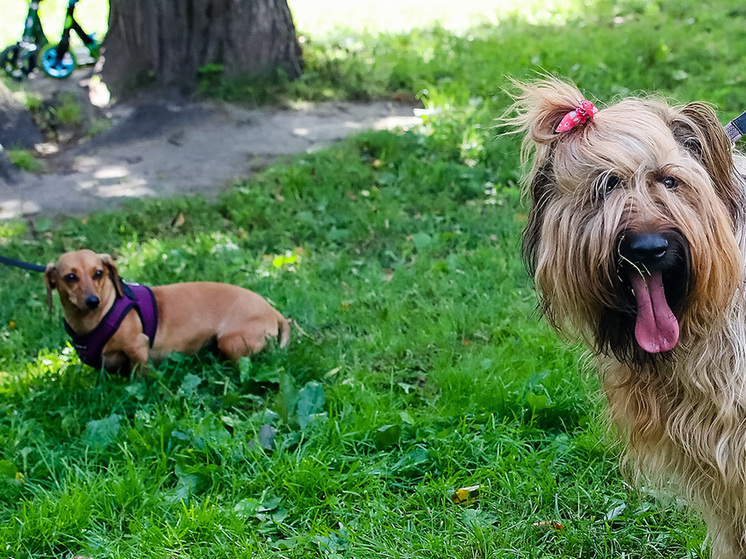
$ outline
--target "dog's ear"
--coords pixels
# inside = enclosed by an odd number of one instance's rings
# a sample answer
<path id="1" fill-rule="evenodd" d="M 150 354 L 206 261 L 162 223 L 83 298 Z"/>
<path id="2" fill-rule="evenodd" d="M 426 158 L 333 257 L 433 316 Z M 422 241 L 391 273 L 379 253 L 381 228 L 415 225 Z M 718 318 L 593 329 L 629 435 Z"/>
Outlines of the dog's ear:
<path id="1" fill-rule="evenodd" d="M 115 265 L 111 256 L 107 254 L 98 254 L 101 260 L 104 267 L 108 270 L 110 278 L 115 288 L 117 294 L 120 298 L 124 296 L 120 277 L 116 265 Z"/>
<path id="2" fill-rule="evenodd" d="M 530 276 L 538 282 L 537 274 L 538 257 L 542 241 L 542 230 L 545 220 L 546 210 L 553 196 L 554 184 L 554 172 L 552 164 L 552 149 L 546 149 L 546 157 L 540 162 L 536 162 L 531 170 L 526 187 L 531 200 L 527 221 L 522 235 L 521 252 L 524 264 Z M 538 308 L 551 325 L 557 327 L 549 300 L 545 295 L 542 289 L 537 285 Z"/>
<path id="3" fill-rule="evenodd" d="M 577 108 L 584 97 L 576 87 L 553 77 L 549 76 L 532 82 L 511 81 L 515 92 L 511 94 L 514 102 L 500 120 L 503 124 L 512 128 L 511 133 L 521 133 L 525 134 L 522 146 L 521 157 L 526 177 L 525 188 L 532 201 L 527 225 L 524 231 L 522 250 L 524 261 L 532 275 L 536 268 L 536 254 L 540 239 L 540 231 L 545 208 L 551 196 L 554 182 L 553 160 L 558 138 L 567 136 L 556 132 L 557 127 L 566 115 Z"/>
<path id="4" fill-rule="evenodd" d="M 512 83 L 517 93 L 512 94 L 514 102 L 501 119 L 503 124 L 512 127 L 512 133 L 525 133 L 522 145 L 521 158 L 526 180 L 524 184 L 525 192 L 531 197 L 531 206 L 523 238 L 522 251 L 525 264 L 532 276 L 536 269 L 536 253 L 541 240 L 540 233 L 545 209 L 552 195 L 555 183 L 553 164 L 558 140 L 562 138 L 566 139 L 571 136 L 566 132 L 559 135 L 555 130 L 566 115 L 577 108 L 583 99 L 581 92 L 573 85 L 550 76 L 533 82 L 521 82 L 514 79 Z"/>
<path id="5" fill-rule="evenodd" d="M 57 277 L 56 263 L 49 263 L 46 268 L 44 273 L 44 277 L 46 286 L 47 294 L 47 304 L 50 314 L 53 310 L 53 291 L 56 287 Z"/>
<path id="6" fill-rule="evenodd" d="M 547 205 L 551 197 L 551 193 L 554 183 L 551 155 L 540 164 L 535 165 L 530 174 L 528 181 L 527 188 L 531 203 L 526 225 L 523 233 L 521 250 L 524 263 L 531 276 L 535 274 L 537 266 L 537 254 L 541 239 L 541 230 Z"/>
<path id="7" fill-rule="evenodd" d="M 675 114 L 670 125 L 675 138 L 683 147 L 697 159 L 707 172 L 716 188 L 718 195 L 724 203 L 735 223 L 743 211 L 743 200 L 736 182 L 736 174 L 732 153 L 732 145 L 714 110 L 704 103 L 694 102 L 685 106 Z"/>

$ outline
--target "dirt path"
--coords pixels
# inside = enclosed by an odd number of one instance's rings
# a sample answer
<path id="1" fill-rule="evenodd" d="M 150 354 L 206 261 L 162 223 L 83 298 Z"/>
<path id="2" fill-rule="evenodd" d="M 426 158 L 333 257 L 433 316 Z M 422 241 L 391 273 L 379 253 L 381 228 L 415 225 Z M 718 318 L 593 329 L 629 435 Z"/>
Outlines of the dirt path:
<path id="1" fill-rule="evenodd" d="M 212 198 L 237 178 L 246 178 L 280 156 L 317 150 L 354 133 L 368 129 L 415 125 L 418 121 L 411 106 L 380 102 L 369 104 L 336 103 L 316 105 L 294 110 L 251 110 L 219 103 L 170 104 L 163 101 L 151 101 L 144 104 L 122 106 L 113 110 L 113 127 L 85 143 L 57 156 L 51 173 L 39 175 L 24 173 L 11 185 L 0 180 L 0 219 L 36 216 L 82 215 L 92 211 L 114 209 L 123 201 L 132 198 L 167 196 L 200 193 Z"/>

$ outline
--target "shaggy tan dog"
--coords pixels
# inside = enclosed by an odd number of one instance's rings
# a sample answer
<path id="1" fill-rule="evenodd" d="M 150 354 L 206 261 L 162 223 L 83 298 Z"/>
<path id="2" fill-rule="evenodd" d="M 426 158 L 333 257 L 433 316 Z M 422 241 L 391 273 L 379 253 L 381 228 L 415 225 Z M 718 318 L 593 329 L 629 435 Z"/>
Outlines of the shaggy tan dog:
<path id="1" fill-rule="evenodd" d="M 746 295 L 744 291 L 744 208 L 746 185 L 742 172 L 746 168 L 710 107 L 696 102 L 676 108 L 657 98 L 627 98 L 598 111 L 574 86 L 549 78 L 519 86 L 509 123 L 525 134 L 523 150 L 531 206 L 523 241 L 524 260 L 535 279 L 541 307 L 550 324 L 566 336 L 585 340 L 595 355 L 613 422 L 627 442 L 625 461 L 637 476 L 678 492 L 704 515 L 715 558 L 746 558 Z"/>

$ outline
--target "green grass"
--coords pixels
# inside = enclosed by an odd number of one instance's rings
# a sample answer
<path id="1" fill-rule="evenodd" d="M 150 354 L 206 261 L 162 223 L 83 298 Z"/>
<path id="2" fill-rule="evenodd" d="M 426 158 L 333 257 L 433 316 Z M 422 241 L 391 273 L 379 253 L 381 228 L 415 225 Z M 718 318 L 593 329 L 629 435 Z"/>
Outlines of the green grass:
<path id="1" fill-rule="evenodd" d="M 46 163 L 42 160 L 37 158 L 32 151 L 20 148 L 16 149 L 15 148 L 5 151 L 9 161 L 18 168 L 29 172 L 38 173 L 42 172 L 46 170 Z"/>
<path id="2" fill-rule="evenodd" d="M 493 122 L 507 106 L 506 76 L 526 77 L 547 70 L 569 77 L 603 102 L 642 89 L 684 100 L 704 99 L 718 106 L 724 120 L 746 108 L 743 68 L 745 53 L 741 2 L 721 0 L 704 3 L 605 1 L 534 18 L 528 12 L 464 32 L 439 27 L 369 36 L 356 29 L 306 42 L 309 70 L 304 80 L 275 89 L 288 99 L 420 97 L 430 112 L 419 128 L 406 132 L 369 132 L 323 152 L 300 156 L 236 186 L 214 205 L 195 197 L 137 203 L 120 212 L 67 221 L 3 224 L 3 254 L 40 262 L 52 261 L 61 251 L 87 247 L 115 254 L 123 277 L 150 284 L 205 279 L 238 283 L 260 292 L 301 325 L 288 349 L 269 352 L 234 367 L 207 353 L 194 357 L 174 356 L 156 368 L 153 378 L 132 382 L 84 368 L 67 345 L 57 304 L 49 317 L 41 276 L 7 269 L 0 278 L 0 554 L 18 559 L 63 557 L 148 558 L 318 557 L 477 558 L 706 557 L 703 525 L 685 510 L 628 486 L 618 473 L 617 449 L 605 426 L 596 377 L 579 349 L 565 346 L 535 314 L 535 295 L 517 254 L 526 211 L 518 191 L 518 139 L 498 135 Z M 480 484 L 480 499 L 466 506 L 451 503 L 454 489 Z"/>
<path id="3" fill-rule="evenodd" d="M 0 541 L 18 557 L 49 557 L 78 553 L 99 557 L 169 557 L 175 552 L 192 557 L 334 557 L 610 556 L 642 549 L 647 558 L 698 548 L 703 536 L 691 519 L 630 491 L 618 476 L 614 449 L 604 434 L 593 372 L 578 366 L 578 352 L 562 345 L 535 316 L 532 290 L 515 252 L 524 214 L 511 178 L 485 166 L 464 165 L 460 153 L 426 130 L 399 134 L 368 133 L 338 147 L 269 170 L 258 180 L 240 184 L 216 206 L 194 199 L 151 202 L 120 213 L 67 222 L 46 235 L 9 228 L 5 251 L 36 261 L 52 260 L 59 251 L 85 246 L 116 253 L 122 274 L 129 279 L 150 283 L 206 279 L 235 282 L 262 292 L 303 327 L 287 351 L 270 352 L 234 368 L 210 355 L 169 358 L 149 380 L 133 382 L 104 376 L 83 366 L 66 345 L 58 309 L 47 318 L 41 277 L 8 270 L 1 295 L 0 334 L 6 341 L 0 356 L 4 376 L 0 414 L 2 519 Z M 476 504 L 465 507 L 450 503 L 454 489 L 477 484 L 484 488 Z M 262 448 L 262 425 L 277 429 L 272 452 Z M 561 531 L 536 525 L 553 521 L 563 524 Z M 184 224 L 171 225 L 181 213 Z"/>

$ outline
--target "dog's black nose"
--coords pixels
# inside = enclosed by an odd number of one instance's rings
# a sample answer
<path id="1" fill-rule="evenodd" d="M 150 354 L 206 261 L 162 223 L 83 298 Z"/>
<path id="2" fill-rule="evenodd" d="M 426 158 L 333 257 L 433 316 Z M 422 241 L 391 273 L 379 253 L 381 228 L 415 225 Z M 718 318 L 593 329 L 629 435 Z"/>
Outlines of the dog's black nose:
<path id="1" fill-rule="evenodd" d="M 648 266 L 653 266 L 661 261 L 666 255 L 669 246 L 669 242 L 663 235 L 655 233 L 626 234 L 621 246 L 621 254 L 633 263 Z"/>
<path id="2" fill-rule="evenodd" d="M 85 299 L 85 304 L 87 308 L 92 310 L 98 308 L 100 302 L 98 297 L 94 295 L 90 296 Z"/>

